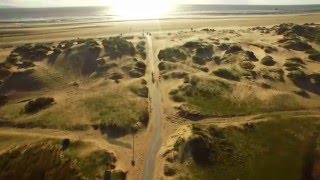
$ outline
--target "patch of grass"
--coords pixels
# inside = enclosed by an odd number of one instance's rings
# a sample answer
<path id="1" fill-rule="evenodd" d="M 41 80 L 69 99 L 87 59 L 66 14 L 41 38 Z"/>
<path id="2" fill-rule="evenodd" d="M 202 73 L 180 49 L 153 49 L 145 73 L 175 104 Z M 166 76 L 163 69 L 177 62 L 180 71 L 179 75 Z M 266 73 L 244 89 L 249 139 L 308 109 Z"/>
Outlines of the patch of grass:
<path id="1" fill-rule="evenodd" d="M 173 99 L 177 99 L 185 102 L 180 109 L 180 115 L 184 116 L 187 118 L 195 116 L 201 117 L 222 116 L 236 116 L 252 114 L 256 113 L 277 111 L 290 110 L 305 109 L 299 102 L 294 95 L 286 94 L 282 94 L 276 95 L 271 98 L 267 101 L 263 101 L 258 99 L 258 97 L 252 96 L 249 97 L 244 100 L 237 100 L 232 98 L 232 90 L 234 86 L 233 84 L 220 80 L 208 79 L 192 76 L 188 83 L 186 83 L 179 87 L 179 89 L 171 91 L 170 94 Z"/>
<path id="2" fill-rule="evenodd" d="M 147 86 L 143 84 L 139 83 L 135 83 L 131 85 L 130 88 L 131 92 L 132 92 L 137 95 L 144 98 L 148 98 L 149 94 L 149 90 Z"/>
<path id="3" fill-rule="evenodd" d="M 215 127 L 223 136 L 219 136 L 214 133 L 210 133 L 211 126 L 204 126 L 196 125 L 193 129 L 193 134 L 187 143 L 191 144 L 190 140 L 197 138 L 202 140 L 198 140 L 198 146 L 186 146 L 187 151 L 191 152 L 195 149 L 202 150 L 208 147 L 209 153 L 206 160 L 209 160 L 212 156 L 212 164 L 204 166 L 193 159 L 190 163 L 185 163 L 184 168 L 180 172 L 190 172 L 190 179 L 259 179 L 263 180 L 276 179 L 288 179 L 297 180 L 312 176 L 316 173 L 316 167 L 320 164 L 319 151 L 319 137 L 318 132 L 320 127 L 319 125 L 320 119 L 316 117 L 296 116 L 274 116 L 271 120 L 254 124 L 253 128 L 248 128 L 252 126 L 244 126 L 244 128 L 229 127 L 222 129 Z M 201 154 L 196 155 L 201 156 Z"/>
<path id="4" fill-rule="evenodd" d="M 242 75 L 235 70 L 233 69 L 221 68 L 213 72 L 213 74 L 219 77 L 224 78 L 229 80 L 238 81 L 240 80 L 241 76 Z"/>
<path id="5" fill-rule="evenodd" d="M 84 104 L 87 109 L 91 112 L 92 116 L 91 121 L 95 124 L 100 124 L 100 126 L 111 127 L 117 128 L 126 132 L 130 131 L 131 126 L 143 120 L 145 113 L 148 113 L 147 107 L 145 102 L 141 102 L 140 100 L 134 100 L 129 98 L 114 94 L 115 95 L 110 95 L 94 96 L 84 99 Z"/>

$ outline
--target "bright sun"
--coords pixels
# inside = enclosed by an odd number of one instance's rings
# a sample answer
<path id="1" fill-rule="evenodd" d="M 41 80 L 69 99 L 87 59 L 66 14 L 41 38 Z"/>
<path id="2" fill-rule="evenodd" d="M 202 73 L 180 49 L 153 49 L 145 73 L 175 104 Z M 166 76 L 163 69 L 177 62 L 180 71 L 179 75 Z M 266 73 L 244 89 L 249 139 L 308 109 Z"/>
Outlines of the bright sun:
<path id="1" fill-rule="evenodd" d="M 121 19 L 154 19 L 159 18 L 166 14 L 167 13 L 173 8 L 173 4 L 171 0 L 117 0 L 111 3 L 112 10 L 112 13 L 117 16 Z"/>

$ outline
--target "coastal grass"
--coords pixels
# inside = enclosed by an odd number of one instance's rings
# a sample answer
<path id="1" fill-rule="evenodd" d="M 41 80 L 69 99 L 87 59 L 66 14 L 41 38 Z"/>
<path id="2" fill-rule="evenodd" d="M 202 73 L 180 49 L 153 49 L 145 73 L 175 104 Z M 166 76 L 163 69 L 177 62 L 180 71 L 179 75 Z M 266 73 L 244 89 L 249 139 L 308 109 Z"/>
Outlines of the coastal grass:
<path id="1" fill-rule="evenodd" d="M 147 107 L 145 102 L 140 100 L 132 99 L 119 95 L 114 94 L 112 95 L 100 95 L 96 96 L 88 97 L 84 99 L 84 106 L 90 111 L 91 115 L 91 122 L 94 124 L 98 124 L 106 126 L 116 126 L 122 129 L 128 130 L 133 125 L 142 120 L 147 112 Z"/>
<path id="2" fill-rule="evenodd" d="M 188 113 L 196 112 L 195 113 L 202 116 L 210 116 L 208 117 L 217 116 L 221 117 L 228 116 L 237 116 L 253 114 L 267 112 L 279 111 L 294 110 L 304 109 L 304 106 L 300 105 L 300 104 L 294 95 L 286 94 L 279 94 L 272 97 L 267 101 L 263 101 L 255 96 L 251 96 L 242 100 L 233 98 L 232 92 L 235 84 L 229 82 L 224 80 L 210 79 L 203 78 L 197 77 L 192 77 L 189 83 L 185 83 L 177 89 L 172 90 L 170 93 L 172 100 L 179 102 L 183 102 L 182 109 Z"/>
<path id="3" fill-rule="evenodd" d="M 212 164 L 204 166 L 191 161 L 185 168 L 186 171 L 190 172 L 191 177 L 195 179 L 260 179 L 264 180 L 271 179 L 290 179 L 294 180 L 303 179 L 307 177 L 312 177 L 312 173 L 316 173 L 314 168 L 320 164 L 319 154 L 319 137 L 318 133 L 320 126 L 320 117 L 303 115 L 298 116 L 288 113 L 284 115 L 279 114 L 270 116 L 270 120 L 249 125 L 244 125 L 244 128 L 229 127 L 222 129 L 218 128 L 219 133 L 211 134 L 208 127 L 197 127 L 198 130 L 197 135 L 204 137 L 209 136 L 210 141 L 207 143 L 219 142 L 223 142 L 222 145 L 214 145 L 215 149 L 212 149 L 211 154 L 214 158 Z"/>

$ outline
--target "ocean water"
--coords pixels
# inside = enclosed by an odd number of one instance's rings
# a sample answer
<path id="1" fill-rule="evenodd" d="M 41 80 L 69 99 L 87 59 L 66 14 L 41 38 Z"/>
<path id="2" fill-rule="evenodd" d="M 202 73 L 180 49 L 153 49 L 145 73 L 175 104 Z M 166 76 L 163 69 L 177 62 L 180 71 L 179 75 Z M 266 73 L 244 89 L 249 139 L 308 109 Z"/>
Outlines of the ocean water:
<path id="1" fill-rule="evenodd" d="M 0 8 L 0 22 L 22 22 L 45 21 L 58 21 L 73 20 L 94 19 L 113 20 L 117 20 L 117 16 L 113 14 L 110 7 L 63 7 L 61 8 Z M 187 18 L 191 16 L 212 15 L 212 16 L 219 15 L 242 15 L 265 14 L 286 14 L 307 13 L 311 13 L 320 12 L 320 4 L 318 5 L 283 5 L 279 6 L 273 5 L 267 6 L 269 5 L 180 5 L 173 8 L 171 12 L 161 18 Z"/>

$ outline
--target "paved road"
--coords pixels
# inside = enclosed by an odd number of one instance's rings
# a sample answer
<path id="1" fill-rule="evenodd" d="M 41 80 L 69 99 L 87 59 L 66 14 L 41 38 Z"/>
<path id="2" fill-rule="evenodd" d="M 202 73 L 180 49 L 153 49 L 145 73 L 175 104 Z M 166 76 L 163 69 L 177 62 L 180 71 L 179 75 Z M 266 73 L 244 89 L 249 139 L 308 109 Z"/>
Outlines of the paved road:
<path id="1" fill-rule="evenodd" d="M 150 130 L 152 131 L 151 136 L 151 140 L 147 156 L 145 161 L 143 173 L 142 180 L 151 180 L 154 178 L 155 162 L 157 154 L 161 146 L 162 136 L 162 112 L 161 103 L 162 101 L 160 88 L 156 85 L 160 83 L 158 78 L 157 77 L 159 76 L 159 72 L 157 66 L 156 59 L 153 52 L 152 40 L 151 36 L 147 36 L 146 35 L 148 47 L 149 46 L 148 55 L 150 62 L 150 68 L 151 72 L 154 72 L 154 76 L 155 82 L 150 86 L 149 87 L 151 102 L 151 108 L 152 110 L 151 115 L 151 119 L 150 124 L 152 129 Z"/>

